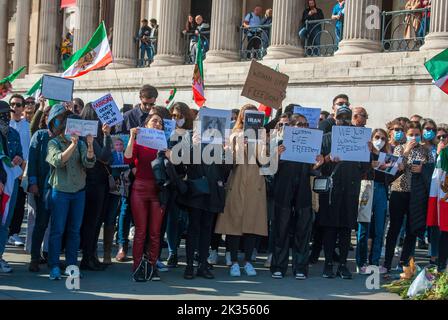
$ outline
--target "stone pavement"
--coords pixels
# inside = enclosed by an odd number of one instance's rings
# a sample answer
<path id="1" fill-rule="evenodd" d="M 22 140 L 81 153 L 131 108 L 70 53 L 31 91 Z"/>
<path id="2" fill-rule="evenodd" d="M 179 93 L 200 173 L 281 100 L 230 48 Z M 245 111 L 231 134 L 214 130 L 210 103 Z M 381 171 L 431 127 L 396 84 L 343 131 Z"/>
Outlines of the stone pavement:
<path id="1" fill-rule="evenodd" d="M 131 280 L 131 263 L 115 263 L 104 272 L 83 272 L 79 291 L 73 292 L 66 289 L 64 277 L 62 281 L 49 281 L 48 276 L 48 269 L 44 265 L 40 274 L 34 274 L 28 272 L 29 255 L 24 253 L 23 248 L 7 247 L 4 258 L 9 262 L 14 269 L 13 274 L 0 274 L 0 299 L 82 300 L 103 299 L 136 299 L 155 300 L 159 299 L 172 300 L 180 299 L 197 300 L 234 300 L 243 299 L 254 300 L 261 299 L 265 300 L 288 299 L 338 299 L 343 300 L 350 299 L 373 300 L 398 300 L 398 296 L 388 293 L 383 290 L 368 290 L 365 285 L 366 277 L 354 274 L 354 280 L 330 279 L 323 279 L 321 275 L 323 264 L 322 257 L 320 263 L 311 267 L 309 280 L 299 281 L 293 278 L 290 269 L 288 276 L 281 280 L 272 279 L 268 270 L 263 266 L 266 256 L 260 254 L 255 265 L 258 273 L 258 277 L 250 278 L 244 275 L 240 278 L 231 278 L 228 274 L 228 268 L 222 265 L 216 266 L 213 271 L 216 279 L 212 280 L 207 280 L 199 278 L 192 280 L 183 279 L 184 263 L 166 273 L 161 273 L 162 280 L 158 282 L 136 283 Z M 180 262 L 184 261 L 184 248 L 180 252 Z M 351 256 L 350 266 L 354 272 L 354 262 Z M 224 263 L 224 256 L 219 259 Z"/>

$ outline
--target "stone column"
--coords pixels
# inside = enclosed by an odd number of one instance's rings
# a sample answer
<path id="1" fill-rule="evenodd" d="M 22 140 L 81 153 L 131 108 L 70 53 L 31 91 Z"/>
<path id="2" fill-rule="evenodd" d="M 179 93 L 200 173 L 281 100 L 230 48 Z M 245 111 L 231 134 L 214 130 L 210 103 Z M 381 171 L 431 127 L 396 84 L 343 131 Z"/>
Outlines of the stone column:
<path id="1" fill-rule="evenodd" d="M 295 58 L 303 56 L 303 49 L 299 44 L 298 30 L 301 18 L 298 18 L 298 14 L 302 12 L 305 6 L 305 0 L 274 0 L 273 5 L 273 18 L 271 34 L 271 43 L 267 50 L 268 52 L 264 59 L 276 59 Z"/>
<path id="2" fill-rule="evenodd" d="M 381 16 L 382 0 L 346 0 L 345 15 L 343 34 L 343 38 L 339 45 L 339 50 L 334 54 L 339 55 L 350 55 L 380 52 L 381 48 L 380 36 L 381 32 Z"/>
<path id="3" fill-rule="evenodd" d="M 108 66 L 108 69 L 122 69 L 135 67 L 137 60 L 137 45 L 134 40 L 137 33 L 140 15 L 140 0 L 116 0 L 115 3 L 114 26 L 113 31 L 113 44 L 112 49 L 114 60 L 114 62 Z"/>
<path id="4" fill-rule="evenodd" d="M 29 53 L 28 55 L 29 45 L 29 33 L 31 0 L 25 0 L 21 1 L 17 1 L 16 23 L 16 27 L 14 49 L 13 67 L 14 71 L 17 70 L 23 66 L 29 66 L 28 61 Z M 27 72 L 25 72 L 20 75 L 20 78 L 23 78 Z"/>
<path id="5" fill-rule="evenodd" d="M 159 31 L 157 47 L 157 54 L 154 61 L 153 66 L 161 66 L 181 64 L 184 62 L 184 59 L 182 47 L 182 35 L 183 25 L 186 19 L 183 15 L 182 4 L 183 0 L 164 0 L 159 3 L 160 7 L 160 14 Z"/>
<path id="6" fill-rule="evenodd" d="M 0 80 L 7 76 L 8 69 L 7 66 L 7 56 L 8 44 L 7 40 L 8 36 L 8 0 L 0 0 Z"/>
<path id="7" fill-rule="evenodd" d="M 52 73 L 57 71 L 57 57 L 58 53 L 56 47 L 60 37 L 57 33 L 58 27 L 58 21 L 59 1 L 49 0 L 41 0 L 39 15 L 39 27 L 38 44 L 36 62 L 31 72 L 36 74 L 43 73 Z"/>
<path id="8" fill-rule="evenodd" d="M 73 46 L 73 53 L 84 47 L 90 39 L 95 31 L 98 27 L 99 23 L 98 19 L 99 15 L 99 9 L 100 5 L 99 0 L 77 0 L 77 6 L 79 10 L 79 25 L 75 27 Z"/>
<path id="9" fill-rule="evenodd" d="M 242 7 L 241 0 L 213 0 L 212 5 L 211 32 L 210 43 L 210 49 L 207 55 L 206 63 L 214 63 L 236 61 L 240 60 L 239 50 L 240 44 L 240 37 L 238 28 L 241 23 L 241 9 Z"/>
<path id="10" fill-rule="evenodd" d="M 425 44 L 419 50 L 443 50 L 448 48 L 448 1 L 444 0 L 432 0 L 432 4 L 430 20 L 430 29 L 428 34 L 425 39 Z"/>

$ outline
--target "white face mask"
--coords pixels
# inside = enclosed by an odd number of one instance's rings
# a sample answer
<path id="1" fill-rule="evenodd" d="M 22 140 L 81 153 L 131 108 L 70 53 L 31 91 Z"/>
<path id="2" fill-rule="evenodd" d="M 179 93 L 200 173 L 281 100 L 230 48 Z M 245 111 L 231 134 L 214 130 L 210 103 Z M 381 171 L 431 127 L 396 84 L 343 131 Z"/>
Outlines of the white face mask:
<path id="1" fill-rule="evenodd" d="M 179 119 L 176 121 L 177 127 L 181 128 L 183 127 L 185 123 L 185 119 Z"/>
<path id="2" fill-rule="evenodd" d="M 374 140 L 372 143 L 374 147 L 377 151 L 379 151 L 384 147 L 386 142 L 380 139 L 378 140 Z"/>

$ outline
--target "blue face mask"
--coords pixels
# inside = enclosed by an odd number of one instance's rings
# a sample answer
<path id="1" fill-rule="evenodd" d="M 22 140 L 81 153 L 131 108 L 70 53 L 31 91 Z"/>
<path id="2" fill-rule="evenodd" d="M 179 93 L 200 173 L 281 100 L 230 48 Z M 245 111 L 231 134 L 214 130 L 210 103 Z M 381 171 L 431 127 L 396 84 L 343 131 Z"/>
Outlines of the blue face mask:
<path id="1" fill-rule="evenodd" d="M 394 140 L 398 142 L 402 141 L 404 136 L 404 133 L 401 131 L 396 131 L 394 134 Z"/>
<path id="2" fill-rule="evenodd" d="M 54 124 L 55 128 L 59 128 L 61 124 L 61 121 L 59 119 L 55 119 L 54 122 Z"/>
<path id="3" fill-rule="evenodd" d="M 418 143 L 422 142 L 421 141 L 421 136 L 413 137 L 409 137 L 408 135 L 407 140 L 409 142 L 414 141 L 414 140 Z"/>
<path id="4" fill-rule="evenodd" d="M 427 141 L 432 141 L 435 137 L 436 135 L 434 131 L 432 130 L 424 130 L 423 133 L 423 138 Z"/>

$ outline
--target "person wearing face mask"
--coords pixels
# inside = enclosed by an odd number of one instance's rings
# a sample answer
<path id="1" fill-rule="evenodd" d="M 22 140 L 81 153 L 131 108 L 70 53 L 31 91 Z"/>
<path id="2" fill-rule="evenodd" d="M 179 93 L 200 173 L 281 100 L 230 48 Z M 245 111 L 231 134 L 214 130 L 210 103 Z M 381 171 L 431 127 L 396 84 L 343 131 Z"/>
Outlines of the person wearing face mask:
<path id="1" fill-rule="evenodd" d="M 356 258 L 358 273 L 364 275 L 368 274 L 367 269 L 368 265 L 380 266 L 380 261 L 383 244 L 386 221 L 388 194 L 388 186 L 393 179 L 383 172 L 375 170 L 379 164 L 378 160 L 380 152 L 388 154 L 391 153 L 386 131 L 382 129 L 375 129 L 372 133 L 372 144 L 371 161 L 372 167 L 367 175 L 368 179 L 374 181 L 373 189 L 372 210 L 371 222 L 358 222 L 356 254 Z M 369 255 L 368 248 L 368 241 L 372 227 L 374 230 L 372 237 L 372 244 Z M 381 266 L 379 270 L 382 275 L 388 271 Z"/>
<path id="2" fill-rule="evenodd" d="M 26 175 L 28 178 L 28 210 L 33 212 L 35 221 L 32 232 L 31 253 L 31 261 L 29 267 L 29 272 L 40 272 L 40 267 L 38 266 L 48 258 L 48 245 L 44 244 L 43 253 L 43 258 L 41 253 L 42 243 L 47 243 L 49 239 L 49 234 L 50 208 L 46 194 L 51 191 L 51 187 L 48 183 L 48 176 L 50 172 L 50 166 L 46 160 L 48 149 L 48 144 L 50 140 L 57 136 L 61 126 L 61 121 L 58 117 L 65 117 L 72 112 L 56 108 L 49 116 L 41 119 L 46 120 L 47 129 L 38 130 L 32 135 L 29 153 L 29 160 Z M 41 106 L 45 109 L 45 100 L 41 98 Z M 29 211 L 28 215 L 32 214 Z"/>
<path id="3" fill-rule="evenodd" d="M 419 123 L 415 122 L 411 122 L 408 127 L 406 132 L 407 144 L 397 146 L 394 151 L 394 155 L 403 157 L 404 172 L 392 183 L 389 207 L 390 217 L 390 225 L 386 240 L 386 248 L 384 266 L 390 272 L 392 265 L 392 261 L 398 237 L 405 217 L 407 218 L 406 229 L 406 235 L 400 260 L 400 266 L 403 266 L 407 278 L 412 277 L 409 273 L 409 265 L 410 259 L 415 247 L 417 237 L 423 235 L 426 225 L 426 214 L 431 171 L 434 167 L 435 160 L 431 152 L 421 144 L 422 138 L 422 129 Z"/>
<path id="4" fill-rule="evenodd" d="M 22 150 L 19 133 L 8 125 L 11 119 L 11 113 L 15 112 L 10 107 L 8 103 L 0 100 L 0 131 L 1 149 L 3 154 L 11 159 L 12 165 L 15 166 L 21 166 L 23 162 L 22 154 Z M 17 198 L 19 183 L 19 179 L 16 179 L 10 201 L 8 215 L 5 223 L 0 223 L 0 273 L 8 273 L 12 272 L 12 269 L 7 262 L 3 259 L 3 255 L 8 238 L 10 225 L 12 220 Z M 3 174 L 4 170 L 2 166 L 0 166 L 0 189 L 2 195 L 6 181 L 6 173 Z"/>
<path id="5" fill-rule="evenodd" d="M 50 280 L 61 280 L 60 255 L 63 235 L 65 230 L 67 235 L 65 248 L 66 262 L 67 266 L 77 265 L 78 252 L 80 245 L 80 233 L 84 212 L 85 205 L 86 169 L 95 167 L 96 158 L 93 147 L 93 136 L 88 136 L 85 143 L 75 135 L 67 136 L 65 132 L 67 116 L 64 106 L 58 104 L 53 106 L 50 115 L 50 127 L 56 137 L 48 143 L 48 151 L 46 159 L 50 166 L 49 184 L 51 185 L 51 224 L 49 254 Z M 66 269 L 65 274 L 70 274 Z"/>
<path id="6" fill-rule="evenodd" d="M 400 118 L 397 118 L 387 124 L 387 126 L 389 133 L 389 144 L 391 148 L 391 152 L 394 152 L 395 147 L 402 144 L 406 142 L 406 138 L 405 131 L 406 133 L 406 128 L 400 120 Z"/>
<path id="7" fill-rule="evenodd" d="M 352 275 L 347 266 L 347 259 L 350 246 L 351 236 L 351 231 L 356 228 L 358 212 L 358 203 L 362 177 L 366 174 L 371 164 L 357 162 L 341 161 L 337 158 L 333 158 L 330 153 L 331 152 L 332 134 L 328 133 L 323 135 L 322 154 L 325 158 L 325 163 L 322 168 L 322 173 L 325 177 L 333 175 L 333 187 L 330 193 L 324 193 L 319 195 L 319 223 L 323 231 L 323 243 L 325 255 L 325 263 L 323 273 L 323 278 L 335 278 L 333 267 L 333 256 L 336 245 L 337 239 L 339 239 L 339 265 L 336 275 L 344 279 L 351 279 Z M 347 106 L 342 106 L 337 110 L 336 117 L 336 126 L 352 126 L 352 111 Z"/>

